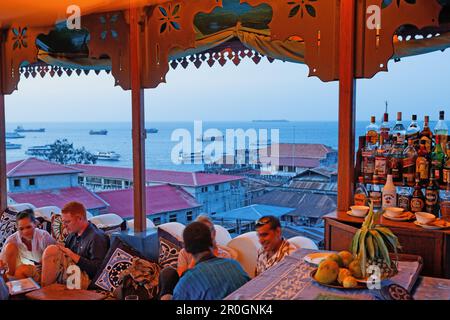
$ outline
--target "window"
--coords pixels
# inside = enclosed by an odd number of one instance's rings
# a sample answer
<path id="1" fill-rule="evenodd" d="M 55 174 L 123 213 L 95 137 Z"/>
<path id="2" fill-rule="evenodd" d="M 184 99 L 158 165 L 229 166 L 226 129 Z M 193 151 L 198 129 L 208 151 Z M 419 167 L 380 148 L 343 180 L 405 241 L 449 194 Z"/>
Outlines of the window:
<path id="1" fill-rule="evenodd" d="M 35 186 L 36 184 L 35 178 L 30 178 L 29 181 L 29 186 Z"/>
<path id="2" fill-rule="evenodd" d="M 20 179 L 16 179 L 13 181 L 14 187 L 20 187 L 21 185 L 21 180 Z"/>
<path id="3" fill-rule="evenodd" d="M 186 214 L 186 220 L 189 222 L 193 220 L 193 213 L 192 211 L 188 211 Z"/>
<path id="4" fill-rule="evenodd" d="M 157 218 L 153 218 L 153 222 L 155 226 L 156 226 L 161 224 L 161 217 L 155 217 Z"/>
<path id="5" fill-rule="evenodd" d="M 170 214 L 169 217 L 169 222 L 177 222 L 177 214 Z"/>
<path id="6" fill-rule="evenodd" d="M 219 191 L 219 185 L 215 185 L 215 191 Z"/>

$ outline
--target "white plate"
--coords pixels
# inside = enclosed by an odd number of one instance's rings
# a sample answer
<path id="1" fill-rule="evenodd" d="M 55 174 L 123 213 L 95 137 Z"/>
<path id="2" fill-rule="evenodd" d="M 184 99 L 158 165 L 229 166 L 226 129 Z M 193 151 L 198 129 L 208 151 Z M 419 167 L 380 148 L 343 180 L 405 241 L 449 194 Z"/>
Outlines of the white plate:
<path id="1" fill-rule="evenodd" d="M 322 260 L 326 259 L 326 258 L 333 253 L 329 252 L 317 252 L 315 253 L 311 253 L 307 255 L 304 257 L 304 261 L 313 265 L 314 265 L 318 266 Z"/>
<path id="2" fill-rule="evenodd" d="M 417 221 L 414 221 L 414 224 L 421 227 L 425 229 L 433 230 L 437 230 L 449 228 L 450 227 L 450 223 L 448 222 L 446 223 L 446 227 L 442 227 L 433 225 L 427 225 L 421 224 Z"/>
<path id="3" fill-rule="evenodd" d="M 361 216 L 353 215 L 351 210 L 347 211 L 347 213 L 348 215 L 353 217 L 360 218 L 364 219 L 367 215 L 367 213 L 365 216 Z"/>
<path id="4" fill-rule="evenodd" d="M 411 213 L 410 212 L 407 216 L 397 217 L 392 217 L 384 213 L 383 216 L 384 218 L 395 221 L 408 221 L 410 220 L 415 216 Z"/>

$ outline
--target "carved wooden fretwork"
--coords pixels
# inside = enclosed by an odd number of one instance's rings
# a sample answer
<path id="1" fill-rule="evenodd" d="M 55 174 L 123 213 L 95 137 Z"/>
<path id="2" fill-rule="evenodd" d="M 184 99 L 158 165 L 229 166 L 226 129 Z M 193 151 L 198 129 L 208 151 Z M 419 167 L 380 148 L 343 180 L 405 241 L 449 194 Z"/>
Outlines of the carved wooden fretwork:
<path id="1" fill-rule="evenodd" d="M 358 24 L 356 54 L 356 78 L 371 78 L 381 71 L 388 71 L 388 61 L 394 56 L 394 49 L 393 38 L 396 32 L 401 26 L 408 25 L 412 25 L 420 29 L 427 27 L 439 25 L 439 15 L 442 9 L 437 0 L 365 0 L 357 2 L 360 4 L 358 15 Z M 380 28 L 369 29 L 366 24 L 367 20 L 370 16 L 366 11 L 371 5 L 375 5 L 381 8 L 381 24 Z"/>
<path id="2" fill-rule="evenodd" d="M 222 5 L 222 0 L 210 0 L 194 1 L 185 0 L 170 2 L 154 6 L 148 8 L 145 23 L 145 47 L 143 47 L 143 70 L 144 70 L 142 82 L 145 88 L 156 88 L 161 82 L 165 82 L 165 77 L 169 69 L 169 55 L 171 50 L 175 48 L 186 50 L 195 47 L 196 33 L 194 27 L 194 16 L 201 12 L 208 13 L 218 6 Z"/>
<path id="3" fill-rule="evenodd" d="M 47 33 L 52 27 L 30 28 L 26 26 L 16 25 L 12 25 L 9 29 L 1 30 L 3 33 L 3 37 L 0 37 L 4 41 L 0 41 L 0 46 L 2 63 L 0 64 L 4 70 L 1 70 L 2 84 L 2 88 L 3 94 L 10 94 L 17 89 L 20 78 L 20 74 L 19 70 L 21 66 L 37 62 L 37 56 L 38 50 L 36 44 L 36 40 L 37 36 L 43 33 Z"/>

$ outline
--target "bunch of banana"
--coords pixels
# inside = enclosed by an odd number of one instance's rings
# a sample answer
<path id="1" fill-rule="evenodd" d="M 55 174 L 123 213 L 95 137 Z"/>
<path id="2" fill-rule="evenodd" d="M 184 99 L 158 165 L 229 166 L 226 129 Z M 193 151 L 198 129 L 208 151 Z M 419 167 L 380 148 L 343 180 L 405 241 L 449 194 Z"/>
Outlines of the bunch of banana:
<path id="1" fill-rule="evenodd" d="M 361 229 L 358 230 L 354 236 L 351 245 L 350 250 L 359 262 L 360 264 L 361 272 L 364 278 L 366 277 L 366 273 L 368 265 L 376 265 L 380 268 L 382 277 L 385 278 L 396 272 L 396 264 L 391 259 L 388 252 L 393 252 L 397 255 L 397 250 L 401 248 L 397 237 L 387 228 L 375 224 L 382 212 L 375 213 L 373 209 L 373 204 L 371 204 L 369 213 L 366 217 Z"/>

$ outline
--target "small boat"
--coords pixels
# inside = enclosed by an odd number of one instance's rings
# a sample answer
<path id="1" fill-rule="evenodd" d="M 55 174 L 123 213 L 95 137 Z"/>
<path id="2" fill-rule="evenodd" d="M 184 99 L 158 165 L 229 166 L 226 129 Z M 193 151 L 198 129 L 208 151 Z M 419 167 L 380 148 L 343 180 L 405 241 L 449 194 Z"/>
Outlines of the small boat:
<path id="1" fill-rule="evenodd" d="M 208 136 L 204 135 L 196 138 L 197 141 L 222 141 L 224 140 L 224 136 L 223 135 L 221 136 Z"/>
<path id="2" fill-rule="evenodd" d="M 154 128 L 148 128 L 150 129 L 145 129 L 146 133 L 157 133 L 158 131 L 158 129 Z"/>
<path id="3" fill-rule="evenodd" d="M 107 135 L 108 131 L 105 129 L 101 129 L 103 130 L 90 130 L 89 133 L 91 135 Z"/>
<path id="4" fill-rule="evenodd" d="M 5 134 L 5 138 L 8 139 L 14 139 L 25 138 L 25 136 L 23 135 L 18 134 L 20 133 L 14 132 L 6 132 Z"/>
<path id="5" fill-rule="evenodd" d="M 50 154 L 53 150 L 52 146 L 50 145 L 45 145 L 41 146 L 33 146 L 27 149 L 27 150 L 25 153 L 25 154 L 35 156 L 44 156 Z"/>
<path id="6" fill-rule="evenodd" d="M 121 157 L 120 154 L 113 152 L 115 151 L 105 152 L 101 152 L 99 151 L 94 154 L 97 160 L 110 161 L 119 161 L 120 157 Z"/>
<path id="7" fill-rule="evenodd" d="M 14 149 L 21 149 L 22 145 L 20 144 L 15 144 L 8 141 L 6 141 L 6 148 L 7 150 Z"/>
<path id="8" fill-rule="evenodd" d="M 22 127 L 24 126 L 16 126 L 18 127 L 14 130 L 16 133 L 25 132 L 45 132 L 45 128 L 31 129 L 26 129 Z"/>

